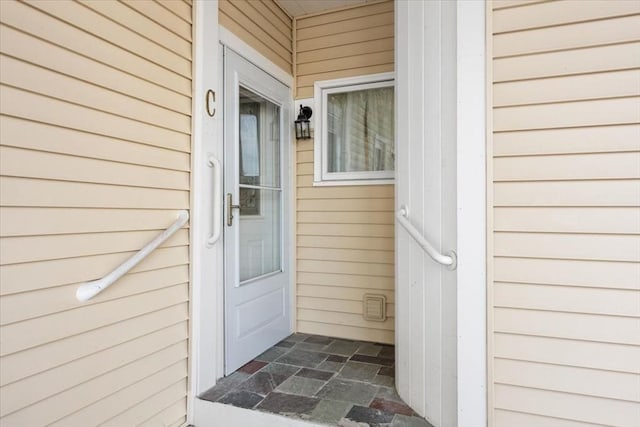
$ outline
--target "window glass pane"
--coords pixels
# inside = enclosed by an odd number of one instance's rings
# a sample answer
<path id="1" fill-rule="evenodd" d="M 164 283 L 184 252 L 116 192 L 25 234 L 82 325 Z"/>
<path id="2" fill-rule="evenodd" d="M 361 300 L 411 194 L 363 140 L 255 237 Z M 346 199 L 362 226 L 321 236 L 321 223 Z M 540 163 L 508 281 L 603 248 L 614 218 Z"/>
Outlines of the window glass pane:
<path id="1" fill-rule="evenodd" d="M 239 120 L 240 132 L 240 184 L 270 187 L 280 187 L 280 107 L 240 86 L 239 106 L 240 114 Z"/>
<path id="2" fill-rule="evenodd" d="M 327 130 L 328 172 L 390 171 L 394 169 L 394 87 L 389 87 L 330 94 L 327 97 Z"/>

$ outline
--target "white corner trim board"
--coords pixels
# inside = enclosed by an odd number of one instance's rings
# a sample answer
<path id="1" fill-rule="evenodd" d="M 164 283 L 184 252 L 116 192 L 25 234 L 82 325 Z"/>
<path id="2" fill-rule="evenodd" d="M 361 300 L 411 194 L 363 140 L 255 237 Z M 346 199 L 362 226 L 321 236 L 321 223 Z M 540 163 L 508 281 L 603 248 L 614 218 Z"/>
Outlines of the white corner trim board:
<path id="1" fill-rule="evenodd" d="M 460 259 L 457 271 L 457 340 L 458 426 L 483 427 L 487 425 L 487 389 L 486 292 L 486 192 L 485 159 L 486 139 L 485 102 L 487 94 L 485 90 L 486 79 L 485 60 L 486 51 L 485 40 L 485 2 L 459 1 L 456 7 L 457 38 L 456 42 L 457 82 L 457 241 L 456 249 Z"/>

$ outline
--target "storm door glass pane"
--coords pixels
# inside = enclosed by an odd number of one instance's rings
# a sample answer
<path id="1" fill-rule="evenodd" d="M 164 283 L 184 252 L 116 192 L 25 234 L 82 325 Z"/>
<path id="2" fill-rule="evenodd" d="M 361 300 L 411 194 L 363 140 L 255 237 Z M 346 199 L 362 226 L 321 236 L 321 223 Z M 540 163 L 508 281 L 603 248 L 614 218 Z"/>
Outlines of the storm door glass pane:
<path id="1" fill-rule="evenodd" d="M 280 107 L 268 101 L 247 89 L 240 87 L 239 119 L 240 133 L 239 161 L 240 171 L 239 180 L 240 184 L 275 187 L 280 187 Z"/>
<path id="2" fill-rule="evenodd" d="M 240 126 L 239 151 L 240 155 L 239 182 L 240 209 L 239 252 L 239 269 L 240 281 L 244 282 L 267 274 L 281 271 L 281 263 L 282 235 L 281 231 L 282 203 L 280 176 L 280 107 L 245 88 L 240 87 L 239 98 Z"/>

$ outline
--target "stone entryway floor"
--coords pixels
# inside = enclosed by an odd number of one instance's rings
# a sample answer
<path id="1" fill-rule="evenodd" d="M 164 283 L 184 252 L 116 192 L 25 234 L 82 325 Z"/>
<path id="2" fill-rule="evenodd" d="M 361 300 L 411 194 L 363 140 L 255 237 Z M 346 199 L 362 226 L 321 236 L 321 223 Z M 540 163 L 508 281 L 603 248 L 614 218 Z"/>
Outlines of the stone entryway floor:
<path id="1" fill-rule="evenodd" d="M 220 380 L 216 386 L 201 395 L 200 399 L 322 423 L 335 426 L 430 427 L 428 423 L 403 402 L 396 392 L 394 386 L 395 350 L 393 346 L 304 334 L 294 334 L 274 346 L 230 375 Z"/>

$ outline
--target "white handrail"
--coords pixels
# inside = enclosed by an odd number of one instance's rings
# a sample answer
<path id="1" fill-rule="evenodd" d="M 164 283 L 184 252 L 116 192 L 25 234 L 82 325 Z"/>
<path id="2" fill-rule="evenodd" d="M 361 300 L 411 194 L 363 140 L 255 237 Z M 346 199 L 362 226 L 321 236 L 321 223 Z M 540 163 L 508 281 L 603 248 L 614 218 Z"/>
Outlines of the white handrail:
<path id="1" fill-rule="evenodd" d="M 448 267 L 451 270 L 455 270 L 457 266 L 457 256 L 455 251 L 449 251 L 446 255 L 442 254 L 435 249 L 419 232 L 411 223 L 408 219 L 409 215 L 407 207 L 403 205 L 396 213 L 396 217 L 398 221 L 405 229 L 409 234 L 423 249 L 432 259 L 438 263 Z"/>
<path id="2" fill-rule="evenodd" d="M 185 225 L 189 218 L 187 210 L 179 212 L 177 219 L 165 230 L 145 246 L 115 269 L 101 279 L 96 280 L 84 283 L 76 290 L 76 298 L 82 302 L 89 300 L 110 286 L 145 258 L 179 229 Z"/>
<path id="3" fill-rule="evenodd" d="M 221 221 L 220 214 L 221 216 L 221 188 L 222 184 L 221 171 L 221 165 L 219 160 L 212 155 L 209 155 L 208 160 L 208 166 L 213 169 L 213 191 L 212 200 L 213 198 L 212 207 L 212 225 L 211 223 L 212 232 L 208 237 L 206 242 L 208 247 L 212 247 L 218 240 L 221 234 L 221 229 L 220 225 Z"/>

